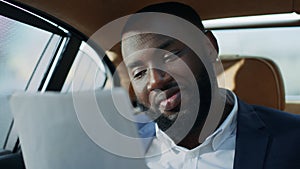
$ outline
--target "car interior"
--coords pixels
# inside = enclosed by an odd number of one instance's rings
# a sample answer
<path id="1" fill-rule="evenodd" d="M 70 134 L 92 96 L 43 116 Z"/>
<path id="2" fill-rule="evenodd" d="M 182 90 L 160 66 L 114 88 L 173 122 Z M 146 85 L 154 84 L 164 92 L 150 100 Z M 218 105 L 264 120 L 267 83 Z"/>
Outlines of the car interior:
<path id="1" fill-rule="evenodd" d="M 128 90 L 131 100 L 135 105 L 135 98 L 126 69 L 122 61 L 120 43 L 115 44 L 113 48 L 104 51 L 101 46 L 102 41 L 98 39 L 88 39 L 98 30 L 107 24 L 121 17 L 131 14 L 147 5 L 162 2 L 168 2 L 164 0 L 142 0 L 138 1 L 120 0 L 105 1 L 101 0 L 75 1 L 43 0 L 20 0 L 14 1 L 0 0 L 0 129 L 0 168 L 26 169 L 22 153 L 22 144 L 19 139 L 19 134 L 9 107 L 9 96 L 17 91 L 40 93 L 51 91 L 63 93 L 99 89 L 109 89 L 113 87 L 123 87 Z M 298 74 L 300 61 L 298 44 L 300 25 L 300 0 L 271 0 L 267 1 L 251 0 L 230 0 L 226 1 L 216 0 L 205 1 L 185 0 L 174 0 L 192 6 L 198 13 L 203 21 L 205 28 L 212 31 L 216 35 L 220 48 L 220 56 L 224 70 L 223 74 L 226 82 L 222 87 L 232 90 L 243 100 L 252 104 L 265 106 L 300 115 L 300 83 Z M 244 34 L 250 32 L 251 36 L 244 38 Z M 237 48 L 232 47 L 234 44 Z"/>

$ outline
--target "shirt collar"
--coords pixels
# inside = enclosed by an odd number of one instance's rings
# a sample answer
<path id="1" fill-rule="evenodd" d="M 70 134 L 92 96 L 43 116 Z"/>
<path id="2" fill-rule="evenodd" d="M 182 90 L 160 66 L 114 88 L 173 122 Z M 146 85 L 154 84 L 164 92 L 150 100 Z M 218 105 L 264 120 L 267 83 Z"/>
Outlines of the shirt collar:
<path id="1" fill-rule="evenodd" d="M 222 143 L 231 135 L 236 131 L 236 123 L 237 125 L 236 119 L 238 108 L 237 98 L 236 96 L 233 92 L 229 91 L 228 92 L 233 96 L 234 100 L 234 104 L 232 109 L 230 113 L 224 121 L 215 132 L 208 136 L 202 144 L 195 148 L 191 150 L 189 150 L 183 147 L 179 146 L 177 146 L 171 138 L 161 130 L 159 128 L 157 124 L 155 124 L 156 136 L 158 140 L 163 142 L 167 147 L 172 148 L 180 149 L 186 151 L 195 151 L 201 147 L 211 144 L 213 150 L 217 150 Z"/>
<path id="2" fill-rule="evenodd" d="M 217 150 L 224 141 L 231 135 L 236 131 L 236 127 L 237 121 L 236 122 L 238 107 L 237 98 L 235 94 L 233 92 L 229 91 L 232 96 L 233 96 L 234 100 L 234 104 L 232 109 L 229 115 L 228 116 L 217 130 L 211 135 L 212 137 L 212 148 L 215 150 Z"/>

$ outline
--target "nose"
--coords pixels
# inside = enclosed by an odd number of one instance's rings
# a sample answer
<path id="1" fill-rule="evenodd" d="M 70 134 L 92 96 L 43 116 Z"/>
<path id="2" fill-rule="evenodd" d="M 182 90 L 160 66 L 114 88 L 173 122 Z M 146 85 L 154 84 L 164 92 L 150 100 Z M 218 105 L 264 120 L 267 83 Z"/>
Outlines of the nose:
<path id="1" fill-rule="evenodd" d="M 164 84 L 168 78 L 169 75 L 164 71 L 157 69 L 151 68 L 149 71 L 148 81 L 147 88 L 150 92 L 151 91 L 155 89 L 159 89 L 163 88 Z"/>

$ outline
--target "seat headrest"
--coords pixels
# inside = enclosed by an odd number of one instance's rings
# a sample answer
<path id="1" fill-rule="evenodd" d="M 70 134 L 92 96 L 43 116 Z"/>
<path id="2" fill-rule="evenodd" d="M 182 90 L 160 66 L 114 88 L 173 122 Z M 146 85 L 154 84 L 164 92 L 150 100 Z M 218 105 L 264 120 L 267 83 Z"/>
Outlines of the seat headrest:
<path id="1" fill-rule="evenodd" d="M 226 58 L 222 57 L 222 63 L 224 67 L 225 79 L 225 86 L 221 86 L 235 92 L 239 98 L 251 104 L 261 105 L 278 109 L 284 110 L 285 106 L 285 96 L 284 85 L 282 77 L 279 69 L 277 65 L 271 60 L 265 58 L 251 57 L 242 57 Z"/>

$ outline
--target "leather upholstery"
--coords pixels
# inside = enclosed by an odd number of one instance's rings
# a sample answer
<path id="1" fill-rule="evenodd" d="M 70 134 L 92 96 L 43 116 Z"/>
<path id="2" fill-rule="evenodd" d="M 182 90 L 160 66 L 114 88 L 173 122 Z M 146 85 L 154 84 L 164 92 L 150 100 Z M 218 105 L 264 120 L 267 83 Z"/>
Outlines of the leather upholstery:
<path id="1" fill-rule="evenodd" d="M 284 110 L 285 106 L 285 96 L 283 80 L 279 69 L 276 64 L 272 61 L 268 59 L 264 58 L 252 57 L 239 57 L 231 58 L 233 57 L 225 59 L 225 58 L 222 59 L 222 63 L 224 67 L 225 79 L 225 85 L 224 87 L 233 90 L 237 95 L 241 99 L 248 103 L 252 104 L 261 105 L 278 109 Z"/>

